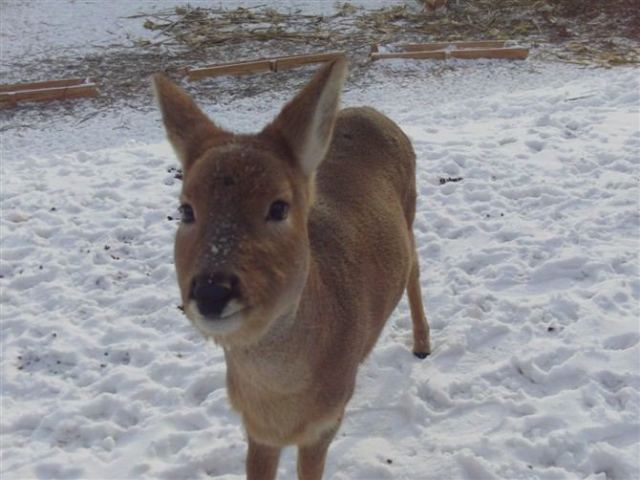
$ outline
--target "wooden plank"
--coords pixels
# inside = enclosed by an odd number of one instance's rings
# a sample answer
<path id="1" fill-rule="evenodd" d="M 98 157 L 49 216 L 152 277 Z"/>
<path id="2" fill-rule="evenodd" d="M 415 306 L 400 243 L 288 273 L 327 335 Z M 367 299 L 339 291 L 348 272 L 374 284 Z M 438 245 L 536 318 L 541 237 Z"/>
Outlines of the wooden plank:
<path id="1" fill-rule="evenodd" d="M 79 78 L 67 79 L 53 80 L 29 83 L 13 84 L 0 85 L 0 93 L 7 92 L 25 90 L 33 90 L 78 85 L 82 84 L 86 82 L 89 83 L 87 79 Z"/>
<path id="2" fill-rule="evenodd" d="M 222 64 L 209 66 L 198 68 L 187 68 L 187 74 L 189 81 L 193 81 L 208 77 L 223 75 L 240 75 L 252 73 L 261 73 L 271 71 L 275 68 L 272 60 L 266 59 L 261 60 L 254 60 Z"/>
<path id="3" fill-rule="evenodd" d="M 344 52 L 327 52 L 329 53 L 308 54 L 289 56 L 285 56 L 253 60 L 233 62 L 196 68 L 186 67 L 185 72 L 191 82 L 202 78 L 223 75 L 240 75 L 254 73 L 262 73 L 270 71 L 280 71 L 298 67 L 307 64 L 320 63 L 328 61 L 344 56 Z"/>
<path id="4" fill-rule="evenodd" d="M 491 59 L 523 59 L 527 58 L 529 52 L 529 48 L 519 47 L 508 47 L 506 48 L 485 48 L 481 49 L 477 48 L 467 49 L 406 52 L 372 53 L 370 56 L 372 60 L 400 58 L 409 59 L 431 59 L 444 60 L 449 58 L 466 59 L 478 59 L 482 58 Z"/>
<path id="5" fill-rule="evenodd" d="M 457 49 L 476 48 L 501 48 L 505 46 L 506 42 L 505 40 L 482 40 L 478 41 L 465 41 L 443 42 L 416 44 L 411 44 L 399 45 L 396 47 L 402 50 L 410 52 L 415 51 L 423 51 L 444 50 L 449 48 L 449 47 Z"/>
<path id="6" fill-rule="evenodd" d="M 76 85 L 59 87 L 7 92 L 0 93 L 0 105 L 5 106 L 15 106 L 18 102 L 27 101 L 40 101 L 63 100 L 84 97 L 96 97 L 99 93 L 94 83 L 85 83 L 80 85 Z"/>
<path id="7" fill-rule="evenodd" d="M 310 54 L 291 56 L 275 58 L 275 71 L 280 71 L 295 68 L 304 65 L 316 63 L 321 63 L 337 59 L 345 56 L 343 52 L 327 52 L 329 53 Z"/>
<path id="8" fill-rule="evenodd" d="M 472 49 L 455 50 L 448 52 L 450 57 L 460 59 L 478 59 L 482 58 L 487 59 L 527 59 L 530 49 L 522 47 L 509 47 L 507 48 Z"/>
<path id="9" fill-rule="evenodd" d="M 446 59 L 447 52 L 443 50 L 438 51 L 428 51 L 406 52 L 370 53 L 371 60 L 400 58 L 401 59 L 431 59 L 442 60 Z"/>

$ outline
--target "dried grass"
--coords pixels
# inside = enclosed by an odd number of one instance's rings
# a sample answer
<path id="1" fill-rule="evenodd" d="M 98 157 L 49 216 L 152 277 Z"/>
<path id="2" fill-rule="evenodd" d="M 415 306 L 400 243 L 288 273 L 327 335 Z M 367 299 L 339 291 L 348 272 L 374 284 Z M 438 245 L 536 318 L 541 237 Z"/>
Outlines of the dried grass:
<path id="1" fill-rule="evenodd" d="M 310 15 L 294 11 L 285 12 L 266 7 L 227 9 L 223 8 L 181 7 L 152 15 L 138 15 L 145 20 L 144 27 L 159 32 L 157 41 L 140 43 L 141 46 L 179 48 L 190 50 L 207 50 L 223 44 L 232 45 L 245 44 L 249 42 L 278 44 L 283 53 L 292 53 L 308 46 L 356 51 L 371 44 L 392 42 L 479 39 L 513 39 L 536 45 L 545 43 L 540 55 L 547 58 L 580 63 L 593 63 L 606 66 L 640 62 L 639 38 L 640 34 L 640 9 L 634 8 L 635 0 L 613 0 L 606 2 L 585 2 L 577 0 L 448 0 L 446 10 L 431 12 L 408 0 L 407 4 L 388 7 L 373 11 L 360 9 L 347 2 L 337 4 L 336 13 L 330 16 Z"/>

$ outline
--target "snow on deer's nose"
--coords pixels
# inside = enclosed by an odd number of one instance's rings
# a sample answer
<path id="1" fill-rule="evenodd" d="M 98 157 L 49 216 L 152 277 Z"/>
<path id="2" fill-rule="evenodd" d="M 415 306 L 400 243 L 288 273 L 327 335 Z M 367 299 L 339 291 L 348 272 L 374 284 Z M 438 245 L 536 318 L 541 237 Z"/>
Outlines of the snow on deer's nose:
<path id="1" fill-rule="evenodd" d="M 212 223 L 207 235 L 207 240 L 208 250 L 206 254 L 210 262 L 215 265 L 223 265 L 231 252 L 237 240 L 237 225 L 225 218 L 221 219 L 217 218 Z"/>

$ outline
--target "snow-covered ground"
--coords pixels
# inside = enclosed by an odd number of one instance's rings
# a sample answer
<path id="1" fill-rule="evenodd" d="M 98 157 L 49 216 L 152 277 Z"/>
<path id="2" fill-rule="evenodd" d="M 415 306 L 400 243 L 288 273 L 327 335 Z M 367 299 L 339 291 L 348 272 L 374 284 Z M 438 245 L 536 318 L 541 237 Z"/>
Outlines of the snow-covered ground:
<path id="1" fill-rule="evenodd" d="M 344 105 L 370 104 L 389 115 L 409 133 L 418 156 L 419 205 L 415 228 L 423 272 L 422 287 L 433 338 L 434 355 L 421 362 L 411 355 L 411 321 L 405 300 L 398 306 L 374 352 L 361 368 L 357 389 L 328 457 L 326 478 L 341 480 L 408 479 L 640 479 L 640 271 L 640 72 L 637 68 L 593 69 L 558 64 L 455 62 L 445 71 L 422 62 L 399 61 L 372 65 L 370 85 L 347 84 Z M 130 109 L 22 128 L 1 124 L 0 294 L 2 330 L 1 477 L 5 479 L 43 478 L 130 479 L 243 479 L 245 443 L 239 417 L 230 410 L 225 391 L 225 367 L 221 350 L 201 339 L 180 313 L 172 262 L 172 244 L 180 182 L 170 170 L 177 165 L 156 114 Z M 250 132 L 268 121 L 295 90 L 204 104 L 204 110 L 225 127 Z M 289 448 L 281 459 L 280 479 L 295 477 L 295 451 Z"/>

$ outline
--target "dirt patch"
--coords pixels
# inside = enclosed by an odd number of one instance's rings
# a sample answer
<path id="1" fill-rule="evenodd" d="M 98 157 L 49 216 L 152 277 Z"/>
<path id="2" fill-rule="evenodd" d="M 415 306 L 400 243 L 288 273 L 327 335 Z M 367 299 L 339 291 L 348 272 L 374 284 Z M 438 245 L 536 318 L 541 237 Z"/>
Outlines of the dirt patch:
<path id="1" fill-rule="evenodd" d="M 60 57 L 37 61 L 37 73 L 28 61 L 17 60 L 7 66 L 24 80 L 75 77 L 91 77 L 99 83 L 102 96 L 92 101 L 98 109 L 122 104 L 142 110 L 153 107 L 147 77 L 156 71 L 164 71 L 172 75 L 187 64 L 195 66 L 245 59 L 332 50 L 346 50 L 350 60 L 350 82 L 366 82 L 370 48 L 375 42 L 384 44 L 474 39 L 510 39 L 531 47 L 531 59 L 568 62 L 606 67 L 640 63 L 640 11 L 635 0 L 612 0 L 605 2 L 584 2 L 577 0 L 420 0 L 426 5 L 423 9 L 417 1 L 407 0 L 406 4 L 375 10 L 358 8 L 347 2 L 337 3 L 333 15 L 311 15 L 296 11 L 279 11 L 266 7 L 232 9 L 180 7 L 153 14 L 142 13 L 128 18 L 157 33 L 153 40 L 135 40 L 129 45 L 116 46 L 78 57 Z M 218 84 L 214 92 L 203 90 L 203 96 L 224 94 L 225 99 L 278 90 L 304 80 L 309 73 L 293 70 L 282 74 L 253 75 Z M 55 107 L 26 104 L 19 109 L 55 112 L 73 110 L 70 105 Z M 432 11 L 427 6 L 444 3 L 446 7 Z M 204 81 L 192 85 L 199 95 Z"/>
<path id="2" fill-rule="evenodd" d="M 354 55 L 368 50 L 372 43 L 382 43 L 482 39 L 511 39 L 534 45 L 546 45 L 535 53 L 542 57 L 608 66 L 629 63 L 639 63 L 640 15 L 636 0 L 614 0 L 606 2 L 584 2 L 576 0 L 438 0 L 421 0 L 425 5 L 424 9 L 416 8 L 416 2 L 374 10 L 365 10 L 346 3 L 338 4 L 334 14 L 327 16 L 278 11 L 270 8 L 211 9 L 182 7 L 149 16 L 141 14 L 145 27 L 160 34 L 157 42 L 143 42 L 140 46 L 182 48 L 191 51 L 209 51 L 212 60 L 225 53 L 221 46 L 278 42 L 280 48 L 287 51 L 304 49 L 310 46 L 345 50 Z M 425 7 L 435 4 L 444 5 L 433 12 Z"/>

